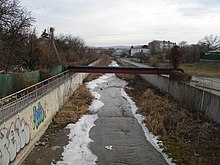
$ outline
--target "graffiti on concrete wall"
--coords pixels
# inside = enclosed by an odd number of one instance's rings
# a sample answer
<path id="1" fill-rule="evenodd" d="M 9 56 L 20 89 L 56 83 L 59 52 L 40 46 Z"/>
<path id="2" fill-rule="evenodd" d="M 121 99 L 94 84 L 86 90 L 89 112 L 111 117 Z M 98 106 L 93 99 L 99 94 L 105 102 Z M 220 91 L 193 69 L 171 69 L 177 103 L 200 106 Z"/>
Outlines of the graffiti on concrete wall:
<path id="1" fill-rule="evenodd" d="M 0 165 L 7 165 L 14 160 L 21 149 L 22 149 L 29 143 L 30 139 L 30 132 L 29 125 L 22 119 L 21 121 L 18 117 L 15 122 L 12 122 L 10 128 L 5 128 L 5 127 L 0 130 Z"/>
<path id="2" fill-rule="evenodd" d="M 43 122 L 46 117 L 46 112 L 42 106 L 41 102 L 38 102 L 37 106 L 35 106 L 34 105 L 33 110 L 32 125 L 33 129 L 38 129 L 39 125 Z"/>

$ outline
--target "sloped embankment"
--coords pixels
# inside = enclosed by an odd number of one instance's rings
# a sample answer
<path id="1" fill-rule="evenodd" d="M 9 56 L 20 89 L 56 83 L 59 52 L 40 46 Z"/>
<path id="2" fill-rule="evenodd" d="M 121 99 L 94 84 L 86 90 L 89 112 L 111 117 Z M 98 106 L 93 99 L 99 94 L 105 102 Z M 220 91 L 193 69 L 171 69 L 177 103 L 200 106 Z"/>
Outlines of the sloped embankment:
<path id="1" fill-rule="evenodd" d="M 82 115 L 87 113 L 89 112 L 88 108 L 92 101 L 93 100 L 93 96 L 91 95 L 89 90 L 83 85 L 81 85 L 74 93 L 70 98 L 63 106 L 56 116 L 55 116 L 53 120 L 53 124 L 55 127 L 60 126 L 65 126 L 69 124 L 70 123 L 75 123 Z"/>

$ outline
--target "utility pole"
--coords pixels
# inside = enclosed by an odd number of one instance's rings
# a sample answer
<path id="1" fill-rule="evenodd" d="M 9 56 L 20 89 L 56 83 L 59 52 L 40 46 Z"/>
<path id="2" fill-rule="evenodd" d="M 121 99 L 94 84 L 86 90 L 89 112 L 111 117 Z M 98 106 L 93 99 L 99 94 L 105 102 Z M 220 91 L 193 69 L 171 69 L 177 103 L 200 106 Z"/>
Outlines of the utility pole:
<path id="1" fill-rule="evenodd" d="M 54 48 L 57 58 L 60 64 L 61 62 L 61 60 L 58 52 L 55 44 L 54 34 L 55 28 L 51 27 L 50 28 L 50 43 L 49 50 L 50 48 L 50 53 L 51 55 L 52 46 Z"/>

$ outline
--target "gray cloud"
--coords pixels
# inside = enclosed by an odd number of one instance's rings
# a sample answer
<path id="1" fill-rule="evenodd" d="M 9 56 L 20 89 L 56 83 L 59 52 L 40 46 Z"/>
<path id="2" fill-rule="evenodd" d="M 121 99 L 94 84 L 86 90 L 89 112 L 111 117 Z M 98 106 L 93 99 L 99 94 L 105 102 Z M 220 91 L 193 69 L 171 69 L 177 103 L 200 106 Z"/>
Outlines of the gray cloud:
<path id="1" fill-rule="evenodd" d="M 172 2 L 172 0 L 170 1 L 170 5 L 172 3 L 176 5 L 177 12 L 180 12 L 184 16 L 189 17 L 194 16 L 199 17 L 203 17 L 208 15 L 209 16 L 216 16 L 214 15 L 219 14 L 220 2 L 219 0 L 212 0 L 210 3 L 210 0 L 186 0 L 183 2 L 178 1 Z"/>
<path id="2" fill-rule="evenodd" d="M 36 25 L 39 33 L 45 28 L 52 26 L 56 28 L 56 33 L 71 33 L 74 35 L 83 37 L 89 45 L 104 45 L 125 44 L 129 44 L 131 45 L 145 43 L 155 39 L 171 40 L 175 42 L 186 40 L 190 43 L 196 43 L 205 35 L 219 32 L 218 28 L 220 24 L 220 2 L 217 0 L 212 0 L 211 4 L 208 0 L 186 0 L 180 3 L 178 0 L 153 0 L 135 0 L 137 1 L 129 0 L 60 0 L 21 0 L 22 4 L 29 10 L 31 10 L 37 21 Z"/>

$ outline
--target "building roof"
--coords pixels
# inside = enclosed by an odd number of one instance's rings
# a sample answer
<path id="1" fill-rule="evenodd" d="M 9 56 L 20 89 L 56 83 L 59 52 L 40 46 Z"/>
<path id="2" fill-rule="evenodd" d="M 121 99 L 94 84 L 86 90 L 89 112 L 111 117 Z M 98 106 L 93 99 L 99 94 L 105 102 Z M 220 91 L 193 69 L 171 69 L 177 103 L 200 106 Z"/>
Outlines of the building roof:
<path id="1" fill-rule="evenodd" d="M 208 53 L 220 53 L 220 50 L 214 50 L 212 51 L 208 51 Z"/>
<path id="2" fill-rule="evenodd" d="M 174 42 L 168 41 L 162 40 L 164 41 L 160 40 L 154 40 L 151 42 L 150 43 L 158 42 L 156 43 L 164 43 L 173 44 L 177 44 Z"/>
<path id="3" fill-rule="evenodd" d="M 148 49 L 148 45 L 138 45 L 136 46 L 132 46 L 131 49 Z"/>

